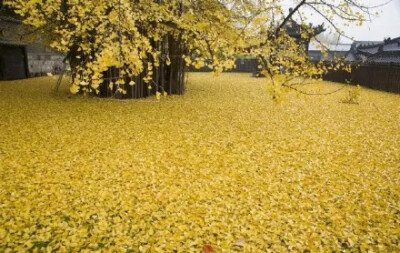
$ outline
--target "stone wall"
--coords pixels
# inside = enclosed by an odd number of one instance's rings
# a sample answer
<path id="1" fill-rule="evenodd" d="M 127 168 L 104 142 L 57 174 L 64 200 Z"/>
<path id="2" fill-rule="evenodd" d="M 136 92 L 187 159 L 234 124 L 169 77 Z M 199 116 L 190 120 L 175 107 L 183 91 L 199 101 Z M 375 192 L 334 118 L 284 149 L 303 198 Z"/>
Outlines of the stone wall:
<path id="1" fill-rule="evenodd" d="M 63 55 L 52 50 L 43 47 L 39 44 L 29 44 L 27 46 L 28 68 L 30 77 L 46 75 L 49 73 L 55 74 L 59 74 L 64 68 L 64 62 L 63 64 L 64 57 Z"/>
<path id="2" fill-rule="evenodd" d="M 29 76 L 32 77 L 46 75 L 49 73 L 55 74 L 59 74 L 64 67 L 63 59 L 66 57 L 64 55 L 48 48 L 44 47 L 40 40 L 36 39 L 32 39 L 32 28 L 26 25 L 23 25 L 21 21 L 13 17 L 4 16 L 0 15 L 0 42 L 9 44 L 22 45 L 26 47 Z"/>

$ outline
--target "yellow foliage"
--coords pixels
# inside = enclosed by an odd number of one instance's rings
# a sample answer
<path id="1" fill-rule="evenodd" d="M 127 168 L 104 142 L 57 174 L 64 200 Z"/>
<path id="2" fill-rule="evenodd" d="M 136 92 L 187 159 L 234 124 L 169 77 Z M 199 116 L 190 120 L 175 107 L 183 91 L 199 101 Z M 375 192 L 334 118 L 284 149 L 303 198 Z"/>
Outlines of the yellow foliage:
<path id="1" fill-rule="evenodd" d="M 275 104 L 266 92 L 266 79 L 249 78 L 247 74 L 191 74 L 185 96 L 169 96 L 157 103 L 152 100 L 117 101 L 106 99 L 84 99 L 80 96 L 69 97 L 66 87 L 60 96 L 51 95 L 49 91 L 54 79 L 42 78 L 0 83 L 0 251 L 34 251 L 86 252 L 93 251 L 116 252 L 200 252 L 204 249 L 220 252 L 305 252 L 400 252 L 400 116 L 400 96 L 362 88 L 363 103 L 357 106 L 340 103 L 346 91 L 341 91 L 333 95 L 310 98 L 289 93 L 284 103 Z M 336 84 L 326 84 L 313 87 L 328 91 L 338 89 Z"/>
<path id="2" fill-rule="evenodd" d="M 178 58 L 185 52 L 183 59 L 186 65 L 196 68 L 207 67 L 214 70 L 217 74 L 234 67 L 236 56 L 241 55 L 263 58 L 259 68 L 267 71 L 267 76 L 273 79 L 277 76 L 293 76 L 319 79 L 327 70 L 349 69 L 338 58 L 330 67 L 321 62 L 316 66 L 309 61 L 307 43 L 301 43 L 286 31 L 293 23 L 284 8 L 284 1 L 273 0 L 263 1 L 221 1 L 217 0 L 191 1 L 106 0 L 87 1 L 33 0 L 4 0 L 4 4 L 23 17 L 24 22 L 38 28 L 41 39 L 54 48 L 68 55 L 67 59 L 72 63 L 71 73 L 81 81 L 78 86 L 87 86 L 81 91 L 98 93 L 99 85 L 105 81 L 105 71 L 113 69 L 120 70 L 117 77 L 121 81 L 110 83 L 110 89 L 126 89 L 125 81 L 141 76 L 145 83 L 150 83 L 157 68 L 162 65 L 171 66 L 171 56 L 174 64 L 180 64 Z M 309 24 L 308 16 L 315 14 L 320 15 L 327 20 L 327 30 L 332 30 L 344 35 L 339 24 L 360 23 L 366 18 L 371 18 L 370 8 L 361 0 L 336 0 L 335 4 L 320 0 L 314 1 L 299 1 L 296 12 L 292 17 L 299 22 L 299 35 L 305 42 L 314 37 L 315 31 Z M 71 91 L 76 92 L 77 87 L 72 87 Z M 328 52 L 322 48 L 325 56 Z"/>
<path id="3" fill-rule="evenodd" d="M 354 87 L 351 87 L 349 90 L 346 99 L 342 102 L 346 103 L 355 104 L 359 104 L 361 99 L 361 87 L 358 85 Z"/>
<path id="4" fill-rule="evenodd" d="M 79 92 L 79 86 L 75 85 L 72 85 L 70 88 L 70 92 L 73 94 L 75 94 Z"/>

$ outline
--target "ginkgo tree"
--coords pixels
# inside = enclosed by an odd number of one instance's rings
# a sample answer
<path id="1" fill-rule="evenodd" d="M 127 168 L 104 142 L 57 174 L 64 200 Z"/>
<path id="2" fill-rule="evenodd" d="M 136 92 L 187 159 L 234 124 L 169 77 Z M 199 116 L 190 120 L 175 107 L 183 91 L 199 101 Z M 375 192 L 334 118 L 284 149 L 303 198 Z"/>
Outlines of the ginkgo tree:
<path id="1" fill-rule="evenodd" d="M 300 35 L 306 40 L 315 36 L 311 26 L 306 25 L 308 21 L 305 14 L 311 12 L 321 16 L 333 31 L 345 37 L 342 30 L 336 25 L 336 21 L 361 23 L 371 16 L 371 6 L 366 6 L 359 0 L 340 0 L 327 2 L 322 0 L 292 0 L 293 8 L 288 12 L 282 6 L 285 1 L 279 0 L 197 0 L 193 1 L 181 0 L 100 0 L 96 1 L 74 0 L 8 0 L 4 2 L 23 17 L 25 23 L 33 26 L 44 35 L 50 46 L 66 54 L 71 68 L 73 79 L 70 92 L 93 93 L 104 96 L 144 97 L 150 94 L 156 94 L 158 98 L 163 94 L 183 94 L 184 88 L 186 66 L 199 67 L 207 66 L 218 73 L 234 67 L 235 55 L 242 54 L 258 56 L 263 73 L 270 78 L 273 89 L 274 97 L 278 97 L 282 86 L 294 89 L 299 80 L 318 78 L 329 68 L 341 68 L 346 67 L 342 62 L 328 66 L 321 64 L 311 64 L 308 60 L 307 49 L 301 46 L 296 39 L 288 35 L 285 28 L 292 20 L 297 19 L 301 26 Z"/>

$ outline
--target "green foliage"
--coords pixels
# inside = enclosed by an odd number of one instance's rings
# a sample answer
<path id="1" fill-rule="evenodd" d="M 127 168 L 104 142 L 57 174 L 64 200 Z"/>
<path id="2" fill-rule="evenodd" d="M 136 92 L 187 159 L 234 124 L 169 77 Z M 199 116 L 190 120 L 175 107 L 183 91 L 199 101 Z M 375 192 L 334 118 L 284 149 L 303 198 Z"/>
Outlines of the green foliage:
<path id="1" fill-rule="evenodd" d="M 66 87 L 57 98 L 49 92 L 57 77 L 0 83 L 0 251 L 24 252 L 30 250 L 70 252 L 84 251 L 131 252 L 189 252 L 211 249 L 220 252 L 285 252 L 289 251 L 310 252 L 399 252 L 400 170 L 399 95 L 363 89 L 363 100 L 374 102 L 351 106 L 338 102 L 345 94 L 344 90 L 333 95 L 312 98 L 287 94 L 285 103 L 275 104 L 265 91 L 265 79 L 250 78 L 247 74 L 222 74 L 218 77 L 200 73 L 190 75 L 186 95 L 142 100 L 120 101 L 105 99 L 89 99 L 79 96 L 69 96 Z M 311 85 L 310 89 L 335 90 L 340 86 L 328 83 L 324 85 Z"/>

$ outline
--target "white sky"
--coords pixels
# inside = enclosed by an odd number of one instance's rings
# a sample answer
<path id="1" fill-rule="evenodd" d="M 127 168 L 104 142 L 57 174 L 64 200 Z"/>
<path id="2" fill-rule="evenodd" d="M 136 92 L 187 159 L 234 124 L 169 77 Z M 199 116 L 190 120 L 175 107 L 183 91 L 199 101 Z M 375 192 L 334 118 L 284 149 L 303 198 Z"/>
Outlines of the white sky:
<path id="1" fill-rule="evenodd" d="M 393 38 L 400 37 L 400 0 L 391 0 L 393 1 L 378 9 L 374 9 L 373 12 L 377 11 L 381 11 L 381 14 L 377 17 L 373 18 L 372 22 L 365 22 L 362 27 L 358 26 L 342 27 L 346 34 L 352 37 L 356 40 L 360 40 L 381 41 L 385 38 L 389 37 Z M 310 20 L 315 26 L 325 21 L 317 15 L 313 15 Z M 380 3 L 385 2 L 385 0 L 363 0 L 360 2 L 369 2 L 375 5 Z M 289 3 L 294 0 L 286 0 L 283 8 L 290 9 L 288 8 L 294 5 Z M 342 42 L 350 42 L 343 38 Z"/>
<path id="2" fill-rule="evenodd" d="M 361 27 L 353 27 L 346 31 L 357 40 L 383 40 L 384 38 L 391 37 L 391 38 L 400 37 L 400 0 L 393 0 L 393 1 L 380 9 L 383 12 L 371 22 L 367 22 Z"/>

